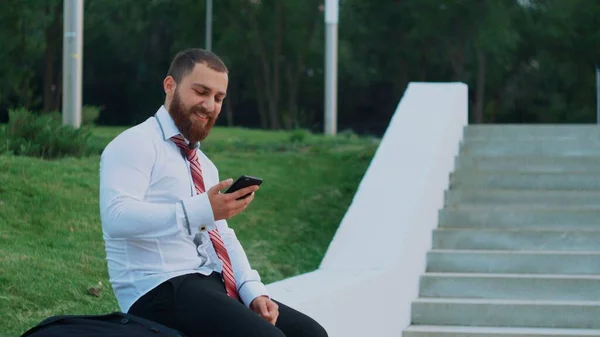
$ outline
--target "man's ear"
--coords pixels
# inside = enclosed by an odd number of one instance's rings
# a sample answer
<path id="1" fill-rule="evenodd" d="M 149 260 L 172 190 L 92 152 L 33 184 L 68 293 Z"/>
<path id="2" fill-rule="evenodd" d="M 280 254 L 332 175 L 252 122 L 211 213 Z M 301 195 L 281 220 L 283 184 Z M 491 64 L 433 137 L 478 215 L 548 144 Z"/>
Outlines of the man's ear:
<path id="1" fill-rule="evenodd" d="M 172 76 L 168 76 L 164 79 L 163 84 L 163 86 L 164 90 L 167 95 L 171 95 L 175 92 L 176 88 L 176 83 Z"/>

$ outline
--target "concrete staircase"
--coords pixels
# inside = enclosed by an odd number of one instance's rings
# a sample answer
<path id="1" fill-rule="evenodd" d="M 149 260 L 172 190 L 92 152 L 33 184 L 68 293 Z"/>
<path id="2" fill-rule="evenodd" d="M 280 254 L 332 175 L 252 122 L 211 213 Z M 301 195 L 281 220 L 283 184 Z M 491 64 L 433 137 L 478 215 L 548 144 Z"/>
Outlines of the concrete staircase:
<path id="1" fill-rule="evenodd" d="M 412 325 L 403 332 L 403 337 L 558 336 L 600 336 L 600 126 L 588 125 L 543 126 L 539 125 L 483 125 L 466 127 L 463 143 L 445 200 L 445 207 L 440 211 L 439 226 L 433 232 L 433 246 L 427 257 L 427 271 L 421 277 L 419 298 L 412 303 Z"/>

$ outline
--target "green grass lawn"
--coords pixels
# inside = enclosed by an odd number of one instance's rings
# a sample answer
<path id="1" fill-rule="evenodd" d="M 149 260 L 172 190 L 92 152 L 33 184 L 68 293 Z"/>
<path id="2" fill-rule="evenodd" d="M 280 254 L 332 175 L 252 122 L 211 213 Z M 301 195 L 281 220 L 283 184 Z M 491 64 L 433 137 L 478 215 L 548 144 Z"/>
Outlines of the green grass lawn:
<path id="1" fill-rule="evenodd" d="M 99 314 L 119 310 L 108 281 L 98 208 L 98 173 L 99 155 L 90 157 L 78 159 L 70 158 L 48 161 L 28 157 L 0 156 L 0 336 L 17 336 L 48 316 L 62 314 Z M 333 235 L 345 212 L 377 146 L 376 141 L 354 137 L 340 137 L 332 138 L 301 133 L 269 132 L 217 127 L 202 147 L 219 168 L 222 179 L 247 174 L 263 177 L 264 182 L 250 207 L 243 213 L 229 221 L 245 248 L 252 265 L 261 273 L 264 282 L 268 283 L 315 269 L 320 262 Z M 102 128 L 94 129 L 96 146 L 101 148 L 124 128 Z M 98 297 L 90 295 L 87 289 L 100 283 L 104 286 Z"/>

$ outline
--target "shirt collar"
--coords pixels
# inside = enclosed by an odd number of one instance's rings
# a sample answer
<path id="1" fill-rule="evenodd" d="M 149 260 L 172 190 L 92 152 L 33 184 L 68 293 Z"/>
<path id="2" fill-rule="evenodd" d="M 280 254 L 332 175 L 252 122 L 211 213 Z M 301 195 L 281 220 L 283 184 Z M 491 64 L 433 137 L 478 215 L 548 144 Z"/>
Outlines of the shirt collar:
<path id="1" fill-rule="evenodd" d="M 158 111 L 156 112 L 155 117 L 157 120 L 162 133 L 163 139 L 166 141 L 172 137 L 180 134 L 180 131 L 178 129 L 169 113 L 162 104 Z"/>
<path id="2" fill-rule="evenodd" d="M 164 106 L 162 104 L 158 111 L 156 112 L 155 117 L 157 120 L 163 136 L 163 139 L 166 141 L 170 140 L 171 137 L 181 134 L 179 130 L 175 124 L 171 116 Z M 182 135 L 181 135 L 188 144 L 189 144 L 189 140 L 188 140 Z M 200 142 L 197 143 L 197 148 L 201 147 L 200 146 Z"/>

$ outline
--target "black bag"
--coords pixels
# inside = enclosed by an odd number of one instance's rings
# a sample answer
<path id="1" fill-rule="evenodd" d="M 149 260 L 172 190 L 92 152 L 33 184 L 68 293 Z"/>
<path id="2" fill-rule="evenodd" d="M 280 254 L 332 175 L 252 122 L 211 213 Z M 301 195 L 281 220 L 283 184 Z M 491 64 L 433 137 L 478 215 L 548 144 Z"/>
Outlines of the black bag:
<path id="1" fill-rule="evenodd" d="M 53 316 L 46 319 L 41 322 L 36 326 L 25 332 L 21 337 L 131 337 L 185 337 L 183 333 L 155 322 L 144 319 L 133 315 L 120 312 L 113 312 L 113 313 L 102 315 L 73 315 Z"/>

